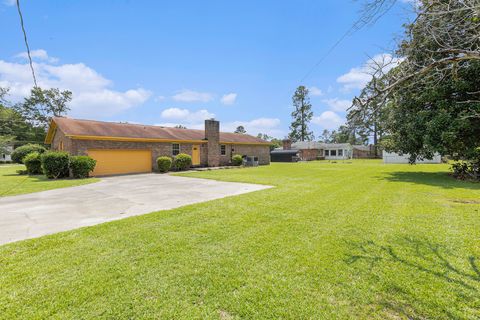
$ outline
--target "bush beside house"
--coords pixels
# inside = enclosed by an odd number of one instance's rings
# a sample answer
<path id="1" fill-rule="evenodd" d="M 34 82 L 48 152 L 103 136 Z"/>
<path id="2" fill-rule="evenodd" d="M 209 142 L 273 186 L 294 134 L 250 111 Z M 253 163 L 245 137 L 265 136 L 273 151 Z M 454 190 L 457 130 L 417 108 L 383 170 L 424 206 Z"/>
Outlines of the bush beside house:
<path id="1" fill-rule="evenodd" d="M 50 179 L 55 179 L 67 177 L 69 176 L 69 154 L 65 152 L 59 152 L 49 151 L 42 154 L 41 158 L 42 164 L 42 168 L 45 175 Z"/>
<path id="2" fill-rule="evenodd" d="M 164 156 L 160 156 L 162 157 L 158 157 L 156 161 L 157 161 L 157 165 L 159 172 L 160 172 L 164 173 L 169 171 L 171 169 L 172 165 L 172 160 L 170 157 Z"/>
<path id="3" fill-rule="evenodd" d="M 175 169 L 180 171 L 188 169 L 191 165 L 192 163 L 192 159 L 190 155 L 182 153 L 179 153 L 174 159 L 174 165 Z"/>
<path id="4" fill-rule="evenodd" d="M 28 154 L 23 158 L 23 162 L 26 167 L 26 170 L 29 175 L 37 175 L 42 174 L 42 170 L 41 155 L 39 152 L 32 152 Z"/>
<path id="5" fill-rule="evenodd" d="M 242 165 L 243 161 L 243 159 L 241 155 L 235 154 L 237 155 L 233 155 L 232 159 L 232 163 L 234 166 L 238 166 Z"/>
<path id="6" fill-rule="evenodd" d="M 11 157 L 12 161 L 16 163 L 23 163 L 23 159 L 29 154 L 33 152 L 37 152 L 40 154 L 44 153 L 46 151 L 45 147 L 42 146 L 37 144 L 27 144 L 17 148 L 12 152 Z"/>
<path id="7" fill-rule="evenodd" d="M 85 156 L 71 156 L 69 165 L 73 178 L 86 178 L 88 177 L 90 172 L 93 171 L 96 165 L 96 160 L 92 159 L 91 157 Z"/>

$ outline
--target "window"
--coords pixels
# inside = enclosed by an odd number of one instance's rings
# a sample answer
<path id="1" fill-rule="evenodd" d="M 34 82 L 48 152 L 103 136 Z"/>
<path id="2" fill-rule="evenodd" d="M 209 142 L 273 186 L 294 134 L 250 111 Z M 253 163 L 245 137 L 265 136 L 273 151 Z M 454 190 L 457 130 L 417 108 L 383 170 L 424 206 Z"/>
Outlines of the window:
<path id="1" fill-rule="evenodd" d="M 338 149 L 338 156 L 343 156 L 343 149 Z"/>
<path id="2" fill-rule="evenodd" d="M 324 156 L 329 156 L 329 150 L 324 150 L 324 154 L 325 152 Z"/>
<path id="3" fill-rule="evenodd" d="M 330 156 L 336 156 L 336 151 L 338 150 L 330 150 Z"/>
<path id="4" fill-rule="evenodd" d="M 63 151 L 64 149 L 64 145 L 63 141 L 60 141 L 59 148 L 60 151 Z"/>
<path id="5" fill-rule="evenodd" d="M 175 143 L 173 144 L 172 145 L 172 155 L 175 156 L 179 154 L 180 152 L 180 145 Z"/>
<path id="6" fill-rule="evenodd" d="M 221 155 L 226 155 L 226 145 L 222 145 L 220 146 L 221 150 Z"/>

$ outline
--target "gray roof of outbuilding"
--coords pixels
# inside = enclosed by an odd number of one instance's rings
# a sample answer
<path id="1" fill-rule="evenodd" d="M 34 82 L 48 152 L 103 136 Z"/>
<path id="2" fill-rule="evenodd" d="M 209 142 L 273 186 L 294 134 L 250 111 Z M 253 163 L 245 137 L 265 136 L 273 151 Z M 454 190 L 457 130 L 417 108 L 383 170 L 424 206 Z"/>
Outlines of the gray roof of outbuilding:
<path id="1" fill-rule="evenodd" d="M 348 143 L 323 143 L 321 144 L 323 149 L 336 148 L 349 148 L 352 146 Z"/>
<path id="2" fill-rule="evenodd" d="M 322 147 L 322 143 L 314 141 L 300 141 L 298 142 L 292 143 L 292 149 L 321 149 Z"/>
<path id="3" fill-rule="evenodd" d="M 270 152 L 276 154 L 295 154 L 299 151 L 298 150 L 294 149 L 287 150 L 279 149 L 274 149 L 274 150 Z"/>

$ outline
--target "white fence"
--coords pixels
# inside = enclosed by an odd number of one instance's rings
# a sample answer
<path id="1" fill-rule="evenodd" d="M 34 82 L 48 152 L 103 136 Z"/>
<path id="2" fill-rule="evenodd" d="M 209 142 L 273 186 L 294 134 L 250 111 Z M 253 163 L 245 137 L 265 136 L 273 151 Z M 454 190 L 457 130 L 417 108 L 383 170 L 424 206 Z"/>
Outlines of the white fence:
<path id="1" fill-rule="evenodd" d="M 409 156 L 410 155 L 406 154 L 401 155 L 396 153 L 391 153 L 383 151 L 383 162 L 386 164 L 408 164 L 409 162 Z M 415 163 L 420 164 L 438 164 L 442 162 L 441 157 L 439 154 L 435 154 L 433 158 L 434 159 L 417 159 Z"/>

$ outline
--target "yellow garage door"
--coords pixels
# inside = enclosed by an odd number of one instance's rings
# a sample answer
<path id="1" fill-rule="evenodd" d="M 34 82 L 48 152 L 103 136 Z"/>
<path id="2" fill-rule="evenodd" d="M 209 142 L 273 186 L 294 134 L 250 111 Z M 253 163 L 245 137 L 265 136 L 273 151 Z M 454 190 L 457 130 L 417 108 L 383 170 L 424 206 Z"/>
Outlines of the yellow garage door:
<path id="1" fill-rule="evenodd" d="M 151 150 L 104 150 L 88 149 L 88 155 L 97 161 L 96 166 L 92 174 L 93 176 L 135 173 L 143 173 L 152 171 L 152 163 Z"/>

